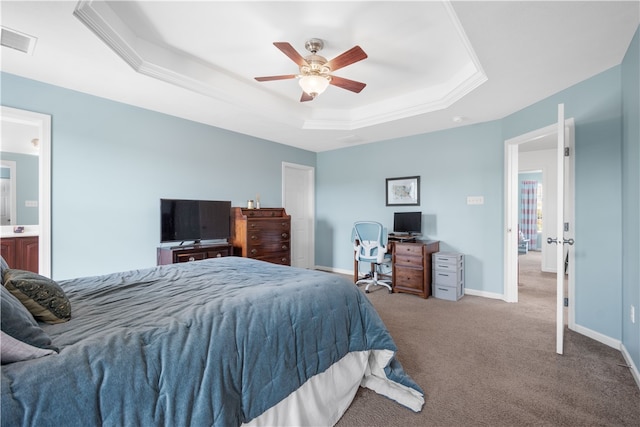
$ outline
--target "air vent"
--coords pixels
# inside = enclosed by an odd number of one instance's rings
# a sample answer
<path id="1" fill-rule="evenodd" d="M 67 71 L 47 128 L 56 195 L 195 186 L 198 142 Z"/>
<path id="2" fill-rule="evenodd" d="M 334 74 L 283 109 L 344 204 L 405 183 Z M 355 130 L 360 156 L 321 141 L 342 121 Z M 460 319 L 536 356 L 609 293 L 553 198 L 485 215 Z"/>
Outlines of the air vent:
<path id="1" fill-rule="evenodd" d="M 32 55 L 36 44 L 37 38 L 5 27 L 1 27 L 1 38 L 0 43 L 2 46 L 17 50 L 27 54 Z"/>

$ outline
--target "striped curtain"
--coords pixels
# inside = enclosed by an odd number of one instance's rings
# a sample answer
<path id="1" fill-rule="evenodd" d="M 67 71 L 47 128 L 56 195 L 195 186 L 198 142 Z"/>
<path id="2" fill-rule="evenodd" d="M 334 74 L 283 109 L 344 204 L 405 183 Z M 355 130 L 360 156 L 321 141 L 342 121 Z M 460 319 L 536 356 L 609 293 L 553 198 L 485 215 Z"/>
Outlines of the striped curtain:
<path id="1" fill-rule="evenodd" d="M 521 206 L 521 219 L 520 230 L 523 234 L 525 239 L 530 239 L 529 247 L 533 248 L 537 248 L 537 191 L 538 181 L 526 180 L 522 181 L 520 202 Z"/>

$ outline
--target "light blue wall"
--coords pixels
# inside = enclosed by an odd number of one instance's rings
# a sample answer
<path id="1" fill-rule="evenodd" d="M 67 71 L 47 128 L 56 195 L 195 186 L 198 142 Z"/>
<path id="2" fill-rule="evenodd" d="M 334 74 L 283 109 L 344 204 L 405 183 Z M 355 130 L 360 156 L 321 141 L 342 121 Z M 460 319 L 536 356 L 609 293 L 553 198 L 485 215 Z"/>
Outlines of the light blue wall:
<path id="1" fill-rule="evenodd" d="M 0 159 L 16 162 L 16 218 L 12 218 L 12 225 L 35 225 L 39 224 L 39 210 L 37 206 L 33 207 L 24 206 L 26 201 L 38 201 L 39 197 L 39 184 L 38 180 L 39 174 L 39 160 L 38 156 L 9 152 L 1 152 Z"/>
<path id="2" fill-rule="evenodd" d="M 394 212 L 421 210 L 423 214 L 423 238 L 441 240 L 441 250 L 454 250 L 465 254 L 465 286 L 479 291 L 503 294 L 502 274 L 503 160 L 503 146 L 499 122 L 490 122 L 482 124 L 331 151 L 318 154 L 318 169 L 316 177 L 317 217 L 316 264 L 348 271 L 353 269 L 353 250 L 350 239 L 353 222 L 357 220 L 375 220 L 392 229 Z M 421 176 L 421 206 L 385 207 L 385 180 L 390 177 Z M 484 205 L 466 205 L 466 196 L 484 196 Z"/>
<path id="3" fill-rule="evenodd" d="M 623 107 L 622 136 L 622 235 L 623 259 L 622 282 L 623 287 L 622 298 L 622 342 L 632 358 L 636 367 L 640 368 L 640 187 L 640 29 L 635 35 L 624 59 L 622 66 L 622 103 Z M 635 308 L 635 323 L 631 323 L 630 310 L 632 304 Z"/>
<path id="4" fill-rule="evenodd" d="M 159 199 L 165 197 L 231 200 L 234 206 L 246 205 L 246 201 L 259 193 L 263 207 L 281 206 L 281 165 L 283 161 L 315 166 L 315 153 L 238 134 L 209 126 L 3 73 L 1 83 L 2 105 L 52 115 L 52 276 L 58 279 L 154 266 L 160 238 Z"/>

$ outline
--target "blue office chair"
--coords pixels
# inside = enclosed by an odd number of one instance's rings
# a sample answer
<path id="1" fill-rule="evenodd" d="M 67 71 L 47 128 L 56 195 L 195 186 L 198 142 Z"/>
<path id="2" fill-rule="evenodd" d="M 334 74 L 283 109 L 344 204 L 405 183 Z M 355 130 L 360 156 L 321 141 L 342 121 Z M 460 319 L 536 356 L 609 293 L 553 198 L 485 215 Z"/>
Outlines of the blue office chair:
<path id="1" fill-rule="evenodd" d="M 365 292 L 368 293 L 371 286 L 384 286 L 392 293 L 392 280 L 380 279 L 378 274 L 382 274 L 382 267 L 386 266 L 388 272 L 391 268 L 391 254 L 387 253 L 387 230 L 380 223 L 371 221 L 354 222 L 352 233 L 352 240 L 355 252 L 356 270 L 356 277 L 359 277 L 360 265 L 361 262 L 370 264 L 371 273 L 363 279 L 357 280 L 355 285 L 358 285 L 366 283 Z"/>

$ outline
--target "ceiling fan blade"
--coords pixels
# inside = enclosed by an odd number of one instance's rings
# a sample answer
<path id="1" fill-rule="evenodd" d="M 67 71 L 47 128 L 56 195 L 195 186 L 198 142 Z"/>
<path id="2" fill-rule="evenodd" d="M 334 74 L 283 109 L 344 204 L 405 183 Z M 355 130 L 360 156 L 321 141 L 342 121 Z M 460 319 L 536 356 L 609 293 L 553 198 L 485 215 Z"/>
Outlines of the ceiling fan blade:
<path id="1" fill-rule="evenodd" d="M 307 63 L 303 57 L 294 49 L 292 45 L 287 42 L 274 42 L 273 44 L 292 60 L 299 66 L 307 65 Z"/>
<path id="2" fill-rule="evenodd" d="M 347 79 L 335 76 L 331 76 L 330 84 L 356 93 L 359 93 L 367 84 Z"/>
<path id="3" fill-rule="evenodd" d="M 255 81 L 256 80 L 260 82 L 278 80 L 291 79 L 296 77 L 297 76 L 292 74 L 290 75 L 283 75 L 271 76 L 259 77 L 255 77 Z"/>
<path id="4" fill-rule="evenodd" d="M 366 53 L 358 46 L 356 46 L 341 54 L 328 62 L 328 64 L 332 71 L 335 71 L 339 69 L 364 59 L 368 57 Z"/>
<path id="5" fill-rule="evenodd" d="M 302 94 L 300 101 L 300 102 L 304 102 L 313 100 L 314 98 L 303 91 Z"/>

